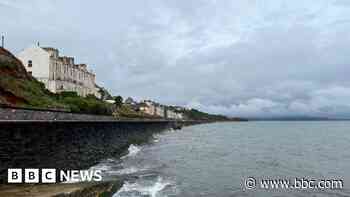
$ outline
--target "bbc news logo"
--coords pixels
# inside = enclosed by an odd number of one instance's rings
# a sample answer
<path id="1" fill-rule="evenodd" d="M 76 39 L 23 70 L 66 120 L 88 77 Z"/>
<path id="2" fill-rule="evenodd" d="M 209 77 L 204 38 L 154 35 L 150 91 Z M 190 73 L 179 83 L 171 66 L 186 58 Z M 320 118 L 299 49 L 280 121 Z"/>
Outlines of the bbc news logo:
<path id="1" fill-rule="evenodd" d="M 72 182 L 79 182 L 102 181 L 102 170 L 67 170 L 45 169 L 22 169 L 16 168 L 18 169 L 8 169 L 8 183 L 43 183 Z"/>

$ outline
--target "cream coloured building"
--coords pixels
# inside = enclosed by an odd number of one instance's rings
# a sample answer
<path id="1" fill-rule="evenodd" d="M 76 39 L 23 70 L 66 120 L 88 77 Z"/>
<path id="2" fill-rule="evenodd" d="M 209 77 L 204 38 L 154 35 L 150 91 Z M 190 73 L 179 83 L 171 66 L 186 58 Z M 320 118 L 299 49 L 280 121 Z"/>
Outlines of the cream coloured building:
<path id="1" fill-rule="evenodd" d="M 154 116 L 158 116 L 164 118 L 171 119 L 180 120 L 184 119 L 184 115 L 182 113 L 174 111 L 165 106 L 155 102 L 148 100 L 143 100 L 139 105 L 139 110 L 147 114 Z"/>
<path id="2" fill-rule="evenodd" d="M 164 118 L 165 116 L 165 107 L 161 105 L 159 105 L 159 104 L 155 106 L 155 115 L 159 116 Z"/>
<path id="3" fill-rule="evenodd" d="M 177 114 L 177 113 L 171 110 L 167 109 L 166 112 L 166 118 L 171 119 L 178 119 Z"/>
<path id="4" fill-rule="evenodd" d="M 73 57 L 59 56 L 59 52 L 58 49 L 52 48 L 48 48 L 36 46 L 32 46 L 20 52 L 17 56 L 22 62 L 26 69 L 28 73 L 32 74 L 36 78 L 40 81 L 44 83 L 47 89 L 54 93 L 58 93 L 64 91 L 72 91 L 76 92 L 81 96 L 86 96 L 92 94 L 99 98 L 101 96 L 95 84 L 95 75 L 87 70 L 87 64 L 75 64 Z"/>
<path id="5" fill-rule="evenodd" d="M 139 110 L 147 114 L 151 115 L 155 115 L 156 108 L 155 107 L 154 102 L 147 100 L 143 101 L 140 104 Z"/>

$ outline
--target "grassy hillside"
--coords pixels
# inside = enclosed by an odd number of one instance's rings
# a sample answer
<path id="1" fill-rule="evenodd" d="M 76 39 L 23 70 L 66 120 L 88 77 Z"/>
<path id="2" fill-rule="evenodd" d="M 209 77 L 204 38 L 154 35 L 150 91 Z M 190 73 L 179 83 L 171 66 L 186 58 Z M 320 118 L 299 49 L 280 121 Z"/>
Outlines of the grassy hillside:
<path id="1" fill-rule="evenodd" d="M 224 121 L 229 119 L 225 116 L 219 115 L 215 115 L 207 113 L 194 109 L 189 109 L 191 110 L 185 110 L 181 111 L 184 115 L 187 118 L 191 120 L 195 120 L 212 121 Z"/>

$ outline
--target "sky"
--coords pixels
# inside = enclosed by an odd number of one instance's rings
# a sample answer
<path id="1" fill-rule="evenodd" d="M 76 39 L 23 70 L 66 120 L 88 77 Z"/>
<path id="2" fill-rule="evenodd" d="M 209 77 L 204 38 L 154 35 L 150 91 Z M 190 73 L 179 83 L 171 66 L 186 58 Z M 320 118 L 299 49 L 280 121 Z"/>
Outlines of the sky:
<path id="1" fill-rule="evenodd" d="M 130 96 L 136 99 L 151 99 L 164 104 L 179 105 L 196 108 L 207 112 L 232 116 L 251 117 L 313 116 L 350 118 L 350 0 L 320 0 L 314 1 L 294 0 L 234 0 L 101 0 L 97 1 L 87 0 L 0 0 L 0 33 L 6 36 L 6 47 L 15 53 L 38 42 L 43 46 L 50 46 L 60 49 L 61 54 L 76 57 L 76 63 L 87 63 L 97 76 L 97 84 L 104 86 L 114 95 Z"/>

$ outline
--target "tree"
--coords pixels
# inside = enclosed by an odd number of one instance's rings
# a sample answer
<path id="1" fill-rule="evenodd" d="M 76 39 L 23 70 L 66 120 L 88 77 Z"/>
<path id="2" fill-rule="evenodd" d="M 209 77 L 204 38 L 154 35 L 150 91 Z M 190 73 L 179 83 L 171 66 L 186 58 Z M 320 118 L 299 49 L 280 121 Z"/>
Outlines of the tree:
<path id="1" fill-rule="evenodd" d="M 108 91 L 108 90 L 102 87 L 97 86 L 98 90 L 99 88 L 98 92 L 101 94 L 101 98 L 99 99 L 104 100 L 112 100 L 113 98 L 109 92 Z"/>
<path id="2" fill-rule="evenodd" d="M 120 96 L 116 96 L 117 97 L 114 97 L 115 105 L 118 109 L 119 108 L 122 106 L 123 102 L 123 98 Z"/>

